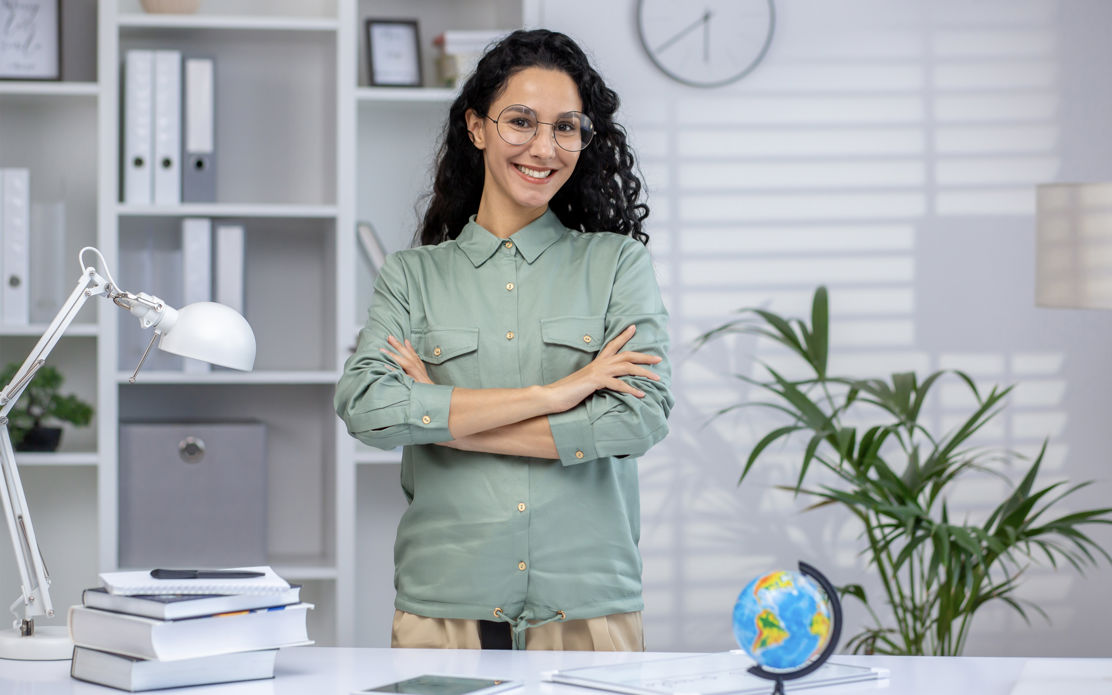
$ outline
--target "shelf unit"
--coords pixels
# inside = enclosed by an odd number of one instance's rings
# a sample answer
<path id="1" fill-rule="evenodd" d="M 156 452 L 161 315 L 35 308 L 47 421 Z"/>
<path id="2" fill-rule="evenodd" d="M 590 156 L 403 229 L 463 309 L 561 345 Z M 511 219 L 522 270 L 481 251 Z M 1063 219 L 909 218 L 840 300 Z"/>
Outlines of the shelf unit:
<path id="1" fill-rule="evenodd" d="M 427 188 L 436 141 L 455 90 L 435 87 L 396 89 L 367 86 L 365 18 L 417 18 L 427 83 L 434 76 L 432 38 L 445 29 L 513 28 L 537 23 L 540 0 L 230 0 L 204 3 L 198 15 L 145 15 L 137 0 L 67 0 L 63 26 L 63 75 L 59 82 L 0 82 L 0 167 L 21 166 L 32 170 L 32 201 L 66 202 L 65 285 L 77 280 L 76 250 L 89 244 L 101 248 L 122 288 L 156 293 L 174 306 L 173 278 L 142 260 L 145 247 L 174 247 L 183 217 L 206 217 L 243 224 L 247 248 L 246 311 L 260 345 L 254 373 L 219 370 L 185 374 L 173 357 L 155 351 L 134 384 L 128 380 L 138 360 L 135 350 L 149 339 L 127 315 L 105 302 L 90 302 L 49 358 L 67 377 L 66 388 L 96 404 L 93 427 L 67 430 L 59 453 L 18 455 L 38 535 L 53 577 L 52 593 L 59 608 L 80 601 L 80 590 L 96 583 L 97 572 L 118 569 L 118 458 L 120 422 L 160 420 L 260 420 L 268 425 L 268 558 L 280 574 L 303 585 L 303 597 L 317 606 L 310 616 L 310 633 L 319 645 L 386 646 L 392 609 L 392 541 L 404 500 L 397 482 L 401 451 L 374 452 L 350 438 L 332 408 L 333 388 L 368 306 L 374 274 L 356 246 L 355 221 L 371 221 L 389 252 L 410 246 L 419 197 Z M 216 57 L 217 200 L 211 204 L 133 205 L 122 202 L 119 181 L 121 65 L 127 49 L 169 48 Z M 25 326 L 0 325 L 0 360 L 22 359 L 46 326 L 36 323 Z M 0 550 L 0 598 L 19 591 L 11 553 Z"/>

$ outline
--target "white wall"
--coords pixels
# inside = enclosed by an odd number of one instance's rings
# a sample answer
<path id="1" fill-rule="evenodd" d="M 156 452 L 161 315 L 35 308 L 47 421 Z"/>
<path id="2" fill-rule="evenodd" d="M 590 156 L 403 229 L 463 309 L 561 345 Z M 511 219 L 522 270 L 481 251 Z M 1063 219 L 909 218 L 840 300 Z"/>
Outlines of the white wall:
<path id="1" fill-rule="evenodd" d="M 641 462 L 647 646 L 653 650 L 714 650 L 734 647 L 728 620 L 737 593 L 754 573 L 808 559 L 841 584 L 865 578 L 854 528 L 841 510 L 801 513 L 802 504 L 769 487 L 784 480 L 794 458 L 786 451 L 781 470 L 761 469 L 739 489 L 734 484 L 749 447 L 768 429 L 752 413 L 703 427 L 715 409 L 743 398 L 728 373 L 755 373 L 748 346 L 720 343 L 691 356 L 691 338 L 725 319 L 733 308 L 767 302 L 778 311 L 803 311 L 811 291 L 821 281 L 832 288 L 834 358 L 842 369 L 862 376 L 906 369 L 964 368 L 983 383 L 1018 383 L 1009 408 L 991 433 L 993 442 L 1029 452 L 1051 436 L 1047 478 L 1099 479 L 1076 503 L 1106 505 L 1110 491 L 1105 396 L 1112 384 L 1104 358 L 1112 337 L 1112 317 L 1106 313 L 1035 309 L 1033 297 L 1033 185 L 1038 182 L 1112 179 L 1112 90 L 1107 79 L 1112 3 L 1096 0 L 839 0 L 777 0 L 778 26 L 769 54 L 758 70 L 734 85 L 710 90 L 684 87 L 654 70 L 635 33 L 636 2 L 541 1 L 542 23 L 578 38 L 624 101 L 624 117 L 650 183 L 652 249 L 673 319 L 677 401 L 670 437 Z M 1030 570 L 1022 594 L 1038 601 L 1053 623 L 1035 616 L 1031 627 L 1005 609 L 983 611 L 969 644 L 968 654 L 1109 656 L 1112 631 L 1112 572 L 1106 564 L 1082 578 L 1071 571 Z M 975 513 L 1000 494 L 999 486 L 976 480 L 958 490 L 954 504 Z M 950 389 L 935 409 L 941 422 L 964 411 L 965 403 Z M 856 603 L 846 603 L 852 624 L 862 620 Z M 1112 548 L 1112 532 L 1092 534 Z"/>

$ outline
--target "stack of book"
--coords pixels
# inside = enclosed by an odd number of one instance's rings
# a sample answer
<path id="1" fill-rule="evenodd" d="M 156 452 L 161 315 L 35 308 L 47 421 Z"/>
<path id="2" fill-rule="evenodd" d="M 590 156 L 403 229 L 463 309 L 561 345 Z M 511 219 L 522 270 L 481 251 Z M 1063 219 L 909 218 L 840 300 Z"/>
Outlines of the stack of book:
<path id="1" fill-rule="evenodd" d="M 199 573 L 200 577 L 183 579 L 155 579 L 148 571 L 101 573 L 102 586 L 83 591 L 83 605 L 70 608 L 69 631 L 75 646 L 71 669 L 74 678 L 133 692 L 162 688 L 273 678 L 278 647 L 308 644 L 306 617 L 310 604 L 300 603 L 300 586 L 288 584 L 267 566 Z M 257 573 L 261 576 L 246 578 L 217 577 L 221 572 Z"/>

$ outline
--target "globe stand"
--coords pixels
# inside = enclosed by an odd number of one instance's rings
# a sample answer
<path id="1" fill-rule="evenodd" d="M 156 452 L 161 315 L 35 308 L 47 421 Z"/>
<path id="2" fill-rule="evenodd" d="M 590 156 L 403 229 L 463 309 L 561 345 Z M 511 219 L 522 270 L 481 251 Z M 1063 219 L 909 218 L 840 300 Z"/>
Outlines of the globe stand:
<path id="1" fill-rule="evenodd" d="M 840 636 L 842 620 L 842 610 L 836 589 L 823 574 L 813 567 L 801 561 L 798 565 L 801 573 L 816 581 L 825 593 L 831 605 L 832 617 L 831 636 L 826 646 L 816 659 L 799 670 L 784 672 L 775 672 L 769 671 L 759 666 L 754 666 L 748 669 L 749 673 L 765 679 L 774 681 L 774 685 L 771 695 L 784 695 L 784 681 L 797 679 L 812 673 L 822 666 L 835 651 Z"/>

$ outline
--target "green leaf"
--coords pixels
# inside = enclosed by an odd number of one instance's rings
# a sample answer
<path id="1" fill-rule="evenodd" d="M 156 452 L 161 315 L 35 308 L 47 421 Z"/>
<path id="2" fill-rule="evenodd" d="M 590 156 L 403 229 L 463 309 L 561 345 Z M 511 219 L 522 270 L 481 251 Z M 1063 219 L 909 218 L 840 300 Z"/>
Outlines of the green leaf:
<path id="1" fill-rule="evenodd" d="M 777 429 L 766 435 L 761 439 L 751 452 L 746 462 L 741 475 L 737 483 L 740 485 L 747 475 L 759 456 L 766 448 L 777 440 L 801 429 L 799 426 L 786 426 Z"/>
<path id="2" fill-rule="evenodd" d="M 835 437 L 837 444 L 837 450 L 839 454 L 839 462 L 850 460 L 853 458 L 856 444 L 856 429 L 851 427 L 846 427 L 838 430 Z"/>
<path id="3" fill-rule="evenodd" d="M 824 440 L 827 433 L 823 432 L 818 432 L 810 440 L 806 448 L 796 483 L 796 488 L 797 492 L 802 486 L 811 462 L 815 457 L 816 450 Z"/>
<path id="4" fill-rule="evenodd" d="M 859 584 L 848 584 L 836 588 L 839 594 L 843 596 L 851 596 L 858 599 L 859 601 L 867 606 L 868 602 L 865 590 L 863 586 Z"/>
<path id="5" fill-rule="evenodd" d="M 908 419 L 911 423 L 917 421 L 926 398 L 931 388 L 936 381 L 945 374 L 944 370 L 930 374 L 919 386 L 915 393 L 914 400 L 910 405 L 908 413 Z"/>
<path id="6" fill-rule="evenodd" d="M 819 286 L 815 292 L 812 304 L 812 327 L 813 331 L 809 347 L 809 352 L 817 375 L 821 378 L 826 377 L 829 346 L 829 300 L 826 286 Z"/>
<path id="7" fill-rule="evenodd" d="M 762 309 L 751 310 L 774 328 L 774 333 L 768 332 L 768 336 L 784 345 L 803 358 L 807 360 L 807 352 L 788 321 L 773 313 Z"/>
<path id="8" fill-rule="evenodd" d="M 829 418 L 821 408 L 791 382 L 787 380 L 769 366 L 768 370 L 780 387 L 779 395 L 797 409 L 799 418 L 804 423 L 813 431 L 831 431 Z"/>

